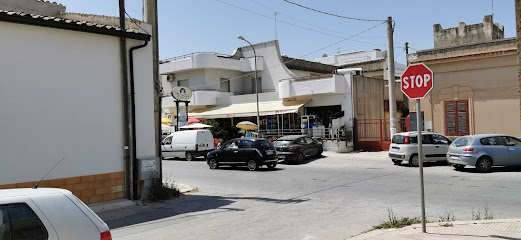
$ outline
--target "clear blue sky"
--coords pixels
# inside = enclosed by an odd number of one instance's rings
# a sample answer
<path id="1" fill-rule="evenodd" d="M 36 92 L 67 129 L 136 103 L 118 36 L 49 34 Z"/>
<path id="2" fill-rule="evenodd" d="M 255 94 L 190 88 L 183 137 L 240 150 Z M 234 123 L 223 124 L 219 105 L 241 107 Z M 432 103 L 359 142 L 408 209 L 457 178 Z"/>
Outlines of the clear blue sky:
<path id="1" fill-rule="evenodd" d="M 185 54 L 204 51 L 231 54 L 235 48 L 247 45 L 242 41 L 237 39 L 236 35 L 241 35 L 251 42 L 256 43 L 278 39 L 280 44 L 281 53 L 293 57 L 313 60 L 325 53 L 331 55 L 339 52 L 346 52 L 359 50 L 386 49 L 386 25 L 384 24 L 353 38 L 324 49 L 323 48 L 374 26 L 379 22 L 354 21 L 338 18 L 310 11 L 288 3 L 282 0 L 158 0 L 159 16 L 159 36 L 160 60 Z M 484 15 L 492 14 L 492 0 L 444 0 L 430 1 L 408 0 L 320 0 L 290 0 L 297 3 L 320 10 L 339 15 L 367 19 L 385 19 L 391 15 L 396 22 L 394 35 L 395 59 L 405 64 L 404 42 L 409 42 L 410 52 L 433 47 L 432 25 L 439 22 L 443 28 L 456 27 L 460 21 L 469 25 L 481 22 Z M 55 0 L 67 7 L 67 12 L 74 12 L 118 16 L 118 0 Z M 505 27 L 505 37 L 515 37 L 515 23 L 514 0 L 494 0 L 494 21 Z M 136 19 L 142 19 L 142 0 L 126 0 L 127 13 Z"/>

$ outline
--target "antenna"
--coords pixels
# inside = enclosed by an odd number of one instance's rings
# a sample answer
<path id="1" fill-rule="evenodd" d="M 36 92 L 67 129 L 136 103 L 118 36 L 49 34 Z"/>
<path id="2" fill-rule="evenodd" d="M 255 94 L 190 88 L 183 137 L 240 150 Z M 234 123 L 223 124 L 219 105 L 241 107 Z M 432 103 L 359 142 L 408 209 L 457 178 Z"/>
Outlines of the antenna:
<path id="1" fill-rule="evenodd" d="M 55 164 L 53 168 L 45 174 L 45 176 L 41 179 L 40 180 L 33 188 L 33 189 L 37 189 L 38 187 L 38 186 L 43 179 L 45 179 L 50 172 L 52 172 L 52 170 L 62 162 L 65 158 L 64 156 L 59 162 Z"/>

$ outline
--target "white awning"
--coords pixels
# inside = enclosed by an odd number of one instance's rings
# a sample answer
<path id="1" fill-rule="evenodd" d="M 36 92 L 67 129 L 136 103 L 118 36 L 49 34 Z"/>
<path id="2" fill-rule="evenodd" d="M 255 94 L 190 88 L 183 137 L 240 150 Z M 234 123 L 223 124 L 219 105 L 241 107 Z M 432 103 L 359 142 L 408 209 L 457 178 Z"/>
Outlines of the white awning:
<path id="1" fill-rule="evenodd" d="M 222 107 L 218 107 L 204 108 L 194 109 L 189 112 L 189 117 L 193 117 L 209 119 L 219 118 L 242 117 L 251 117 L 257 115 L 257 107 L 256 103 L 246 103 L 244 104 L 234 104 L 227 106 Z M 297 113 L 302 106 L 310 100 L 300 100 L 298 101 L 289 101 L 285 102 L 281 101 L 267 102 L 263 102 L 259 103 L 259 115 L 263 116 L 290 113 Z"/>

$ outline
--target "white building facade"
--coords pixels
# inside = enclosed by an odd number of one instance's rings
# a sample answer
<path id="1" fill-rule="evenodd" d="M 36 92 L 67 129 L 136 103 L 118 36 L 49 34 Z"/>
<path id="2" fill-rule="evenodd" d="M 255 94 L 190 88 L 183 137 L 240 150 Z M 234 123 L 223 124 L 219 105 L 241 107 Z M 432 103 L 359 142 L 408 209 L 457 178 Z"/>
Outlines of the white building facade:
<path id="1" fill-rule="evenodd" d="M 120 52 L 120 35 L 127 38 L 127 52 L 133 47 L 150 40 L 150 35 L 135 30 L 121 31 L 115 27 L 54 17 L 47 17 L 25 13 L 0 10 L 0 28 L 2 32 L 0 47 L 3 56 L 0 60 L 0 86 L 0 108 L 2 112 L 0 119 L 0 163 L 0 188 L 32 187 L 63 158 L 61 163 L 57 165 L 41 183 L 39 187 L 56 187 L 70 190 L 85 203 L 91 203 L 125 197 L 127 171 L 124 156 L 129 147 L 124 145 L 125 131 L 123 104 L 122 78 Z M 154 113 L 152 71 L 152 49 L 150 45 L 134 51 L 134 67 L 136 126 L 135 134 L 137 158 L 155 158 Z"/>
<path id="2" fill-rule="evenodd" d="M 255 85 L 257 81 L 259 96 L 260 134 L 264 137 L 277 137 L 290 134 L 304 134 L 332 141 L 324 145 L 336 151 L 350 151 L 352 147 L 353 112 L 352 103 L 352 77 L 358 71 L 345 71 L 341 74 L 333 73 L 336 69 L 334 66 L 281 56 L 277 40 L 253 45 L 255 49 L 257 66 L 255 66 L 254 52 L 251 46 L 240 47 L 231 55 L 212 53 L 195 53 L 164 60 L 160 65 L 160 72 L 163 77 L 163 96 L 162 106 L 165 117 L 171 115 L 175 117 L 177 109 L 170 92 L 174 86 L 182 86 L 190 88 L 193 92 L 188 109 L 188 117 L 196 117 L 202 119 L 216 119 L 228 133 L 223 138 L 238 137 L 233 125 L 245 119 L 256 123 L 257 107 Z M 255 81 L 255 68 L 258 76 Z"/>

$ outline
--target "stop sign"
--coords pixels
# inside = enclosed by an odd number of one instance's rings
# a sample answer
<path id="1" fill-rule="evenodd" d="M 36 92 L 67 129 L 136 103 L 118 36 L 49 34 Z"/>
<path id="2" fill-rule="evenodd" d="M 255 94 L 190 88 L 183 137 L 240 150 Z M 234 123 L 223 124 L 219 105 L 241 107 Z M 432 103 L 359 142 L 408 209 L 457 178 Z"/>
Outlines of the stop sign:
<path id="1" fill-rule="evenodd" d="M 433 73 L 427 66 L 422 63 L 418 64 L 410 65 L 401 76 L 401 91 L 407 96 L 411 99 L 422 99 L 432 90 L 433 86 Z"/>

